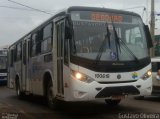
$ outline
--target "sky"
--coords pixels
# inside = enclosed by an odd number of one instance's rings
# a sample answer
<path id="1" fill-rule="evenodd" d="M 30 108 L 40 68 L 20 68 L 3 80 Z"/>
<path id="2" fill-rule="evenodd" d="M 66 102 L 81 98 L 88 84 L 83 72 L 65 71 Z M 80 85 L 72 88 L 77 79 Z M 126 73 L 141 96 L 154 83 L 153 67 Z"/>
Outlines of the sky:
<path id="1" fill-rule="evenodd" d="M 0 0 L 0 47 L 3 46 L 10 45 L 26 34 L 40 24 L 52 16 L 58 11 L 68 7 L 71 6 L 83 6 L 102 7 L 116 9 L 121 9 L 138 13 L 142 18 L 144 22 L 144 23 L 149 24 L 150 18 L 150 1 L 152 0 Z M 156 16 L 155 30 L 156 34 L 160 34 L 160 16 Z M 160 0 L 155 0 L 155 14 L 159 14 L 160 12 Z M 27 8 L 26 7 L 15 3 L 16 2 L 17 2 L 31 7 L 37 9 L 47 12 L 48 13 L 40 12 Z M 49 13 L 51 14 L 46 14 Z"/>

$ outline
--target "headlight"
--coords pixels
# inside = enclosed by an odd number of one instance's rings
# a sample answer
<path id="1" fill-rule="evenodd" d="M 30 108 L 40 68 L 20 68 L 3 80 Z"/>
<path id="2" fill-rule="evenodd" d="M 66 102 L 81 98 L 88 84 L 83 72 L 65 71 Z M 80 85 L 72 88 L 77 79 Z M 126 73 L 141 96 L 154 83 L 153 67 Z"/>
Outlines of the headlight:
<path id="1" fill-rule="evenodd" d="M 76 74 L 75 72 L 75 77 L 80 80 L 84 77 L 85 78 L 81 73 L 77 72 Z"/>
<path id="2" fill-rule="evenodd" d="M 76 71 L 71 70 L 73 71 L 71 71 L 72 73 L 71 72 L 72 76 L 73 76 L 78 80 L 88 83 L 90 83 L 94 81 L 94 79 L 93 79 L 88 76 L 86 76 L 86 75 Z"/>
<path id="3" fill-rule="evenodd" d="M 150 70 L 148 70 L 141 78 L 144 80 L 148 79 L 152 74 L 152 71 Z"/>

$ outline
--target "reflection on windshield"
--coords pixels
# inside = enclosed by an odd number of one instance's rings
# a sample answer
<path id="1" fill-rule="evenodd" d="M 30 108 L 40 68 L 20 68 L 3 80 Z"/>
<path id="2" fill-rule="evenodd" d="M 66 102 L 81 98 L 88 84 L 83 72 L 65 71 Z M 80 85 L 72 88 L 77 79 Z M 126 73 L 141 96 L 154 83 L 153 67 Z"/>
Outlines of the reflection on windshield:
<path id="1" fill-rule="evenodd" d="M 77 20 L 78 21 L 73 21 L 74 33 L 75 43 L 77 51 L 76 54 L 77 56 L 82 57 L 89 59 L 95 60 L 101 46 L 101 45 L 105 39 L 105 36 L 107 33 L 105 22 L 101 21 Z M 122 23 L 124 22 L 118 23 L 114 23 L 115 28 L 119 38 L 120 38 L 133 53 L 137 58 L 137 59 L 141 59 L 147 57 L 148 55 L 147 50 L 147 46 L 142 25 L 140 18 L 136 17 L 134 18 L 133 16 L 133 22 L 129 23 Z M 117 59 L 116 45 L 115 41 L 115 37 L 113 28 L 112 23 L 108 23 L 108 28 L 110 33 L 110 45 L 109 47 L 109 42 L 104 42 L 105 44 L 103 52 L 100 60 L 106 61 L 115 60 Z M 118 52 L 119 60 L 122 61 L 126 61 L 135 60 L 133 56 L 125 49 L 121 42 L 120 43 L 120 51 L 122 52 Z"/>
<path id="2" fill-rule="evenodd" d="M 6 69 L 7 67 L 7 57 L 3 56 L 1 57 L 0 58 L 0 69 Z"/>

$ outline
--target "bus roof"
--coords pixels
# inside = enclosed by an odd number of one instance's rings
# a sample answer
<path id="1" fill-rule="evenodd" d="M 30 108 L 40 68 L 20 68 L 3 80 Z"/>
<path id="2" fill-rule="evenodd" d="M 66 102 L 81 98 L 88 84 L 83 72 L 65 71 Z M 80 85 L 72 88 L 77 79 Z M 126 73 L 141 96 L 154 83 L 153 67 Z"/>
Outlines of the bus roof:
<path id="1" fill-rule="evenodd" d="M 50 18 L 39 25 L 28 33 L 15 42 L 11 45 L 10 44 L 9 48 L 13 46 L 15 44 L 23 39 L 29 35 L 33 32 L 39 29 L 47 24 L 51 21 L 58 16 L 61 16 L 71 12 L 72 11 L 89 11 L 104 12 L 109 12 L 123 14 L 136 16 L 140 17 L 140 15 L 136 14 L 137 13 L 121 10 L 112 9 L 101 7 L 93 7 L 77 6 L 73 6 L 69 7 L 63 10 L 59 11 L 54 15 Z"/>
<path id="2" fill-rule="evenodd" d="M 92 7 L 78 6 L 71 6 L 73 7 L 69 7 L 67 11 L 69 12 L 72 11 L 93 11 L 98 12 L 96 11 L 101 12 L 109 12 L 123 14 L 132 15 L 140 17 L 140 15 L 136 14 L 137 13 L 122 10 L 114 9 L 107 8 L 101 7 Z"/>
<path id="3" fill-rule="evenodd" d="M 151 62 L 160 62 L 160 57 L 153 57 L 152 59 L 151 57 Z"/>

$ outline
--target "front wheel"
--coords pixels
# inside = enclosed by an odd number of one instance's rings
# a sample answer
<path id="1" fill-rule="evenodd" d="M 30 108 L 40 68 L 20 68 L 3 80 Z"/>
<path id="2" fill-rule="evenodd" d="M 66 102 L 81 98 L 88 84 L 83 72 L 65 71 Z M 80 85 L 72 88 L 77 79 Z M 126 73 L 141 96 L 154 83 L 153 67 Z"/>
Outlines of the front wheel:
<path id="1" fill-rule="evenodd" d="M 106 104 L 107 104 L 111 106 L 115 106 L 119 104 L 121 100 L 120 99 L 118 100 L 107 99 L 105 100 Z"/>
<path id="2" fill-rule="evenodd" d="M 53 90 L 53 86 L 51 81 L 48 85 L 47 90 L 47 101 L 49 108 L 53 109 L 57 109 L 58 107 L 58 101 L 55 97 Z"/>

